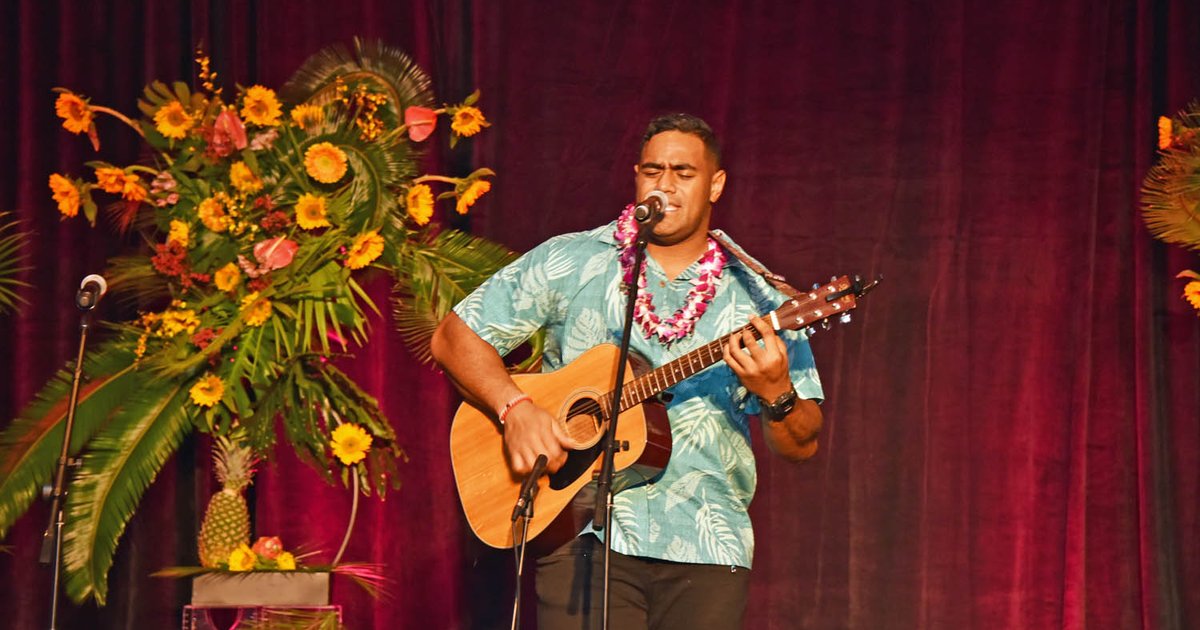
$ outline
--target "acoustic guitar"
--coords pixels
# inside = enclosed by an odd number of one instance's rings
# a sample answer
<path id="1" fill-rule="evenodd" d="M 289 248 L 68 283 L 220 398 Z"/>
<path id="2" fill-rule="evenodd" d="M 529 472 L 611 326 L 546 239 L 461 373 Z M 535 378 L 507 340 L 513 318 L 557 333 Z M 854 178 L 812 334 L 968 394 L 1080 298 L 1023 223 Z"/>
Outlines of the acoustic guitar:
<path id="1" fill-rule="evenodd" d="M 528 523 L 528 536 L 544 548 L 569 541 L 593 515 L 595 491 L 594 477 L 600 471 L 602 442 L 616 381 L 618 346 L 604 343 L 589 350 L 564 367 L 551 373 L 513 375 L 518 386 L 537 404 L 553 414 L 564 432 L 574 443 L 561 470 L 539 478 L 533 514 Z M 632 352 L 626 370 L 615 439 L 618 447 L 614 457 L 613 493 L 651 480 L 666 466 L 671 450 L 671 433 L 665 407 L 659 396 L 664 390 L 722 360 L 722 348 L 731 336 L 747 329 L 759 336 L 750 324 L 654 369 Z M 495 548 L 509 548 L 514 545 L 510 518 L 524 478 L 511 472 L 501 430 L 493 412 L 464 402 L 455 413 L 450 434 L 451 457 L 456 486 L 467 520 L 478 539 Z M 796 330 L 821 324 L 826 328 L 833 317 L 847 323 L 858 299 L 877 284 L 843 276 L 794 298 L 763 317 L 775 330 Z"/>

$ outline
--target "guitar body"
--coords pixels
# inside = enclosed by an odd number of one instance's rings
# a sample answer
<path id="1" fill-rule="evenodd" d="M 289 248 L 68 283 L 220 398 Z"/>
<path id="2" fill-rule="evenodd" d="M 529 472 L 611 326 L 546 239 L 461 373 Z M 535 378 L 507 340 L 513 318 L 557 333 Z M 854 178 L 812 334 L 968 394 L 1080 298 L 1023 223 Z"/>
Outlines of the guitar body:
<path id="1" fill-rule="evenodd" d="M 619 348 L 607 343 L 591 349 L 560 370 L 551 373 L 514 375 L 516 383 L 536 404 L 554 414 L 565 431 L 578 445 L 568 452 L 568 461 L 558 472 L 540 478 L 528 530 L 530 539 L 538 537 L 538 547 L 549 548 L 571 540 L 593 516 L 595 489 L 593 478 L 601 466 L 601 439 L 606 426 L 600 401 L 615 388 Z M 524 479 L 511 472 L 502 433 L 491 413 L 464 402 L 453 419 L 450 437 L 451 458 L 456 485 L 469 525 L 482 542 L 497 548 L 513 547 L 511 514 Z M 613 492 L 649 481 L 665 467 L 671 450 L 671 435 L 665 407 L 653 398 L 626 410 L 620 415 L 615 438 L 620 446 L 614 458 Z M 624 376 L 626 384 L 649 369 L 645 362 L 632 355 Z"/>

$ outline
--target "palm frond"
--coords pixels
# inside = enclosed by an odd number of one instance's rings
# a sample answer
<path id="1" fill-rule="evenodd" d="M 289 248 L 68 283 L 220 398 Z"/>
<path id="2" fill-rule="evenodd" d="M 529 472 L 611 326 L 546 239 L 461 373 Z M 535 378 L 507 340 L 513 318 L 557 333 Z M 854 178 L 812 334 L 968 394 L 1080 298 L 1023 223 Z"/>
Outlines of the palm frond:
<path id="1" fill-rule="evenodd" d="M 37 495 L 41 486 L 50 480 L 61 448 L 72 377 L 72 371 L 60 370 L 43 388 L 36 397 L 0 436 L 0 539 L 25 511 Z M 146 375 L 132 369 L 133 355 L 114 346 L 107 346 L 96 352 L 90 362 L 85 362 L 84 371 L 90 381 L 81 388 L 69 452 L 77 454 L 126 398 L 144 386 L 147 380 Z"/>
<path id="2" fill-rule="evenodd" d="M 425 364 L 433 361 L 428 345 L 434 329 L 451 308 L 503 266 L 516 259 L 519 255 L 500 244 L 455 230 L 448 230 L 441 233 L 425 246 L 412 248 L 404 267 L 398 270 L 392 296 L 394 323 L 403 340 L 417 359 Z"/>
<path id="3" fill-rule="evenodd" d="M 345 82 L 370 81 L 389 94 L 388 108 L 393 116 L 401 120 L 403 109 L 413 105 L 430 106 L 433 102 L 429 77 L 409 56 L 399 49 L 388 46 L 377 40 L 365 41 L 355 38 L 353 52 L 340 45 L 330 46 L 316 53 L 307 59 L 280 90 L 281 99 L 292 105 L 308 102 L 323 103 L 332 99 L 338 77 Z"/>
<path id="4" fill-rule="evenodd" d="M 1178 114 L 1172 126 L 1178 125 L 1178 130 L 1169 146 L 1160 151 L 1158 162 L 1150 170 L 1144 180 L 1141 192 L 1142 217 L 1155 238 L 1195 250 L 1200 250 L 1200 101 L 1194 101 Z"/>
<path id="5" fill-rule="evenodd" d="M 170 294 L 168 284 L 162 281 L 162 276 L 156 272 L 146 256 L 131 255 L 127 256 L 116 256 L 110 259 L 106 275 L 111 290 L 120 297 L 121 301 L 129 305 L 139 305 L 168 298 Z"/>
<path id="6" fill-rule="evenodd" d="M 119 539 L 147 488 L 193 426 L 184 408 L 188 395 L 181 380 L 143 388 L 129 397 L 104 429 L 92 440 L 67 500 L 68 526 L 64 536 L 64 563 L 67 592 L 74 601 L 81 602 L 91 595 L 102 606 L 107 596 L 107 576 Z"/>
<path id="7" fill-rule="evenodd" d="M 20 221 L 11 218 L 12 212 L 0 212 L 0 315 L 13 310 L 26 301 L 16 290 L 21 287 L 32 286 L 18 279 L 19 274 L 31 268 L 25 265 L 26 257 L 23 250 L 29 240 L 29 234 L 20 229 Z"/>

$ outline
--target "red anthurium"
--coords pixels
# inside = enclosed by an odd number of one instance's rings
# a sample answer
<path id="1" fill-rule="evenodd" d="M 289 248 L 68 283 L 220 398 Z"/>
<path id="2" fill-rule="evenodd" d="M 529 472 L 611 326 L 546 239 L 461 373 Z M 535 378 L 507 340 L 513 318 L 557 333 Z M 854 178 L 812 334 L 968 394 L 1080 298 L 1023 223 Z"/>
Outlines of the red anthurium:
<path id="1" fill-rule="evenodd" d="M 435 130 L 437 117 L 435 111 L 429 108 L 418 106 L 410 106 L 405 110 L 404 118 L 411 141 L 420 142 L 424 140 Z"/>
<path id="2" fill-rule="evenodd" d="M 294 241 L 286 239 L 281 236 L 276 238 L 264 240 L 254 245 L 254 255 L 263 271 L 268 271 L 285 267 L 291 263 L 299 245 Z"/>

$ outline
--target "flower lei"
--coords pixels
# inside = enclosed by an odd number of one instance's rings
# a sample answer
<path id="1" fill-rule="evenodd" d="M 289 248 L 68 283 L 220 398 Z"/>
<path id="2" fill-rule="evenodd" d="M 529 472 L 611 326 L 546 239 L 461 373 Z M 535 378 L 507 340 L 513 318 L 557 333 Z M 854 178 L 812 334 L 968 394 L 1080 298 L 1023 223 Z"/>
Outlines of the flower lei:
<path id="1" fill-rule="evenodd" d="M 701 257 L 699 274 L 690 281 L 693 286 L 681 307 L 669 318 L 664 320 L 654 312 L 653 295 L 648 289 L 644 265 L 638 279 L 638 294 L 634 307 L 634 319 L 641 327 L 647 340 L 656 334 L 662 344 L 668 344 L 686 337 L 692 333 L 699 318 L 703 315 L 714 296 L 726 259 L 726 254 L 712 238 L 707 238 L 707 252 Z M 627 286 L 632 282 L 633 266 L 636 253 L 634 245 L 639 230 L 633 215 L 633 205 L 628 205 L 617 220 L 617 227 L 614 236 L 621 250 L 620 259 L 624 282 Z"/>

